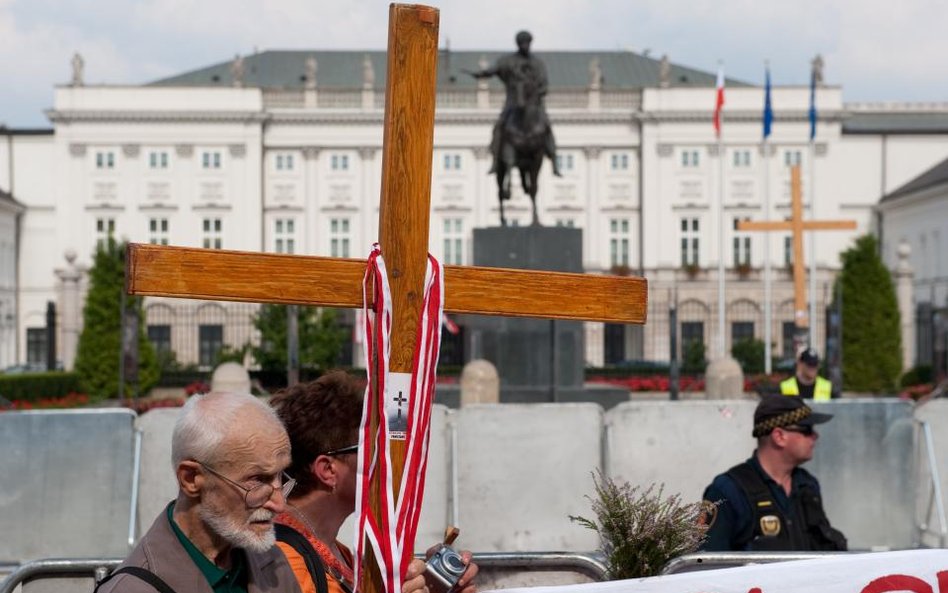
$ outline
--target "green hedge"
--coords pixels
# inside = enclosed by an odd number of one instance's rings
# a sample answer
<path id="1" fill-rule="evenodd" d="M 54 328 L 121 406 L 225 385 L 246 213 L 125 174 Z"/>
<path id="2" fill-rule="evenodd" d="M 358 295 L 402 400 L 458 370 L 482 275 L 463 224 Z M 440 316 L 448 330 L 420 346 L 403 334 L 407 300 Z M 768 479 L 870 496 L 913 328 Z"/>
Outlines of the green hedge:
<path id="1" fill-rule="evenodd" d="M 70 393 L 80 393 L 78 374 L 73 372 L 44 372 L 42 373 L 29 373 L 9 375 L 0 375 L 0 395 L 8 400 L 36 401 L 41 399 L 62 397 Z"/>

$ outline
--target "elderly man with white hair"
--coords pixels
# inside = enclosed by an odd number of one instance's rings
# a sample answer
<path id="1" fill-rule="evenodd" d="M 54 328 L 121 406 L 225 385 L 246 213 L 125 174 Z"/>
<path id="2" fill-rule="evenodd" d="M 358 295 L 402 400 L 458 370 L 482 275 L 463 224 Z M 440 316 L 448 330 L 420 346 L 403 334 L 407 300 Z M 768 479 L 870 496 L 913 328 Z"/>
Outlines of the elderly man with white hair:
<path id="1" fill-rule="evenodd" d="M 273 518 L 284 510 L 286 496 L 296 483 L 283 472 L 290 462 L 290 444 L 282 424 L 267 405 L 250 394 L 218 393 L 192 396 L 183 407 L 172 436 L 172 461 L 179 488 L 177 496 L 158 517 L 126 560 L 99 589 L 103 593 L 118 591 L 128 593 L 164 591 L 161 582 L 174 591 L 224 591 L 297 593 L 298 589 L 293 573 L 275 544 Z"/>
<path id="2" fill-rule="evenodd" d="M 282 424 L 271 407 L 250 394 L 216 392 L 191 397 L 182 409 L 172 435 L 172 461 L 179 488 L 177 496 L 158 517 L 125 561 L 97 590 L 103 593 L 165 593 L 169 591 L 203 593 L 300 593 L 297 581 L 284 556 L 275 545 L 274 517 L 284 511 L 287 497 L 296 482 L 284 472 L 291 460 L 290 442 Z M 406 593 L 423 590 L 426 581 L 420 574 L 424 564 L 419 562 L 410 566 L 402 591 Z"/>

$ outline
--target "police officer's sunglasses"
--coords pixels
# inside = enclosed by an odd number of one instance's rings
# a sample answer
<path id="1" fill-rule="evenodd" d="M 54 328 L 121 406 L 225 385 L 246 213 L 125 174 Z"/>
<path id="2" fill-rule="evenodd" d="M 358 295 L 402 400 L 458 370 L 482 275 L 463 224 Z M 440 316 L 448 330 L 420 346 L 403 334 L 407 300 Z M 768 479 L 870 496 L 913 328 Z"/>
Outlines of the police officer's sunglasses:
<path id="1" fill-rule="evenodd" d="M 785 431 L 794 432 L 800 434 L 804 436 L 809 436 L 813 435 L 815 431 L 813 427 L 808 425 L 803 426 L 791 426 L 779 427 Z"/>

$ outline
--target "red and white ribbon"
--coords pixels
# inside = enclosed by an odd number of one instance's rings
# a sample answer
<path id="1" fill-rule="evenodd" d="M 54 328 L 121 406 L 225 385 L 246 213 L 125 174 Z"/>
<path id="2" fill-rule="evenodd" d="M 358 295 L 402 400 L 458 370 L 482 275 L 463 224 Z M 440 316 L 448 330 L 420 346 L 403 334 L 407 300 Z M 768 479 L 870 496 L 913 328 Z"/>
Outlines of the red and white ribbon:
<path id="1" fill-rule="evenodd" d="M 418 323 L 416 346 L 411 373 L 392 373 L 389 368 L 392 324 L 392 301 L 385 263 L 377 243 L 369 256 L 363 287 L 366 368 L 369 376 L 361 425 L 356 505 L 357 522 L 354 546 L 356 562 L 354 589 L 358 592 L 366 540 L 371 547 L 378 565 L 386 593 L 400 593 L 402 577 L 413 557 L 414 542 L 423 499 L 432 407 L 441 337 L 441 323 L 443 312 L 443 278 L 440 262 L 428 255 L 421 314 Z M 394 481 L 390 440 L 406 440 L 406 458 L 397 498 L 391 493 Z M 380 481 L 378 509 L 372 510 L 369 499 L 370 484 L 377 475 Z M 370 295 L 375 295 L 370 305 Z"/>

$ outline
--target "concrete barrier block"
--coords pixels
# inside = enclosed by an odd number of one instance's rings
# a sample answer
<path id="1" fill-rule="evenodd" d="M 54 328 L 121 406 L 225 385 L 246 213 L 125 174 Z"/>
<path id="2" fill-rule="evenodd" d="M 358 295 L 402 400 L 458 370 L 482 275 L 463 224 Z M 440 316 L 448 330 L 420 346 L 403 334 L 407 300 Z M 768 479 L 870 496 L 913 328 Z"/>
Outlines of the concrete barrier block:
<path id="1" fill-rule="evenodd" d="M 602 408 L 594 404 L 498 404 L 466 407 L 457 412 L 460 526 L 461 530 L 460 546 L 477 552 L 512 551 L 588 551 L 598 548 L 597 534 L 571 522 L 568 515 L 591 515 L 590 502 L 584 497 L 593 491 L 591 473 L 601 467 Z"/>
<path id="2" fill-rule="evenodd" d="M 756 447 L 756 441 L 751 437 L 756 400 L 711 400 L 666 402 L 652 401 L 624 403 L 609 411 L 606 417 L 606 473 L 613 478 L 646 488 L 652 484 L 664 484 L 665 494 L 680 494 L 685 503 L 699 501 L 705 488 L 717 474 L 748 458 Z"/>

